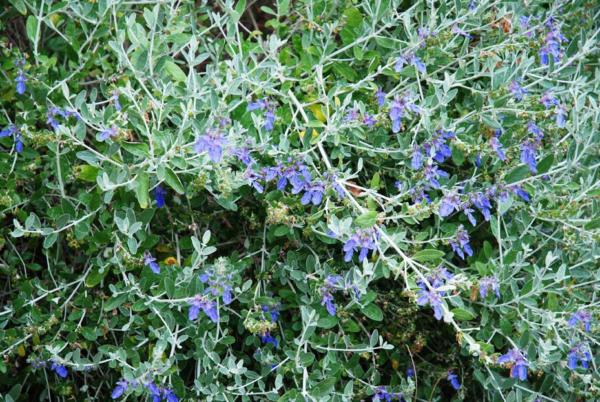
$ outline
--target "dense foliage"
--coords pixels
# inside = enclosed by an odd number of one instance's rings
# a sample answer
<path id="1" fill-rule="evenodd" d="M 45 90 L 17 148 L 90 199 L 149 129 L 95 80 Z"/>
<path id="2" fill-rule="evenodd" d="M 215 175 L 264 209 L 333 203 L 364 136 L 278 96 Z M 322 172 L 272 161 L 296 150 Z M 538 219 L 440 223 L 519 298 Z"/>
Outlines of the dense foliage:
<path id="1" fill-rule="evenodd" d="M 600 7 L 596 1 L 496 1 L 304 0 L 250 1 L 10 0 L 0 8 L 0 220 L 0 300 L 0 392 L 6 400 L 114 400 L 447 401 L 590 401 L 600 399 L 598 302 L 600 287 L 600 108 L 598 104 Z"/>

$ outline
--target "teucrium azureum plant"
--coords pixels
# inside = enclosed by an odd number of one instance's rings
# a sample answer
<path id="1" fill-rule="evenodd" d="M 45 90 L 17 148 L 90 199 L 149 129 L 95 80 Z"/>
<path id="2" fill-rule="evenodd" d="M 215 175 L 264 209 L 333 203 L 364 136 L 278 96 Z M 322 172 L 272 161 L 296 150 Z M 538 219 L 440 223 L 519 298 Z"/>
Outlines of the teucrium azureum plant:
<path id="1" fill-rule="evenodd" d="M 2 70 L 0 128 L 0 215 L 4 222 L 0 244 L 0 273 L 4 282 L 0 315 L 0 390 L 12 400 L 40 399 L 253 400 L 431 400 L 556 401 L 598 398 L 600 383 L 597 372 L 599 220 L 598 48 L 600 8 L 593 1 L 457 2 L 374 0 L 335 2 L 322 0 L 160 2 L 11 0 L 1 13 Z"/>

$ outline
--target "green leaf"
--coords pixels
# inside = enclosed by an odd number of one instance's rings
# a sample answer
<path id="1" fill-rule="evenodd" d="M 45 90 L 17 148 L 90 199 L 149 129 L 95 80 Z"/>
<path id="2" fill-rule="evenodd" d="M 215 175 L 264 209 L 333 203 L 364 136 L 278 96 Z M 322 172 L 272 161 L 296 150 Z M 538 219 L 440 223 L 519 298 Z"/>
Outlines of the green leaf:
<path id="1" fill-rule="evenodd" d="M 137 176 L 135 183 L 135 193 L 139 204 L 142 209 L 148 208 L 150 202 L 149 197 L 149 178 L 148 174 L 144 172 L 140 172 Z"/>
<path id="2" fill-rule="evenodd" d="M 383 319 L 383 312 L 376 304 L 372 303 L 364 307 L 363 312 L 367 317 L 374 321 L 382 321 Z"/>
<path id="3" fill-rule="evenodd" d="M 170 60 L 169 60 L 165 62 L 164 67 L 174 80 L 179 82 L 184 81 L 185 81 L 187 77 L 186 75 L 180 67 L 172 61 Z"/>
<path id="4" fill-rule="evenodd" d="M 368 228 L 374 226 L 376 222 L 377 218 L 377 212 L 375 211 L 368 211 L 355 219 L 355 224 L 362 228 Z"/>
<path id="5" fill-rule="evenodd" d="M 325 396 L 330 395 L 337 381 L 337 377 L 329 377 L 317 384 L 310 392 L 312 396 L 317 398 Z"/>
<path id="6" fill-rule="evenodd" d="M 167 168 L 165 168 L 165 182 L 178 193 L 183 195 L 185 191 L 183 185 L 178 177 L 171 169 Z"/>
<path id="7" fill-rule="evenodd" d="M 434 261 L 439 260 L 446 254 L 442 251 L 434 249 L 425 249 L 417 252 L 413 255 L 413 259 L 414 259 L 420 262 Z"/>
<path id="8" fill-rule="evenodd" d="M 515 168 L 510 172 L 506 175 L 505 180 L 507 184 L 510 184 L 521 180 L 529 176 L 530 172 L 528 167 L 524 165 L 522 165 Z"/>
<path id="9" fill-rule="evenodd" d="M 36 17 L 32 16 L 29 16 L 26 21 L 26 28 L 27 36 L 30 40 L 31 42 L 35 44 L 36 40 L 37 22 Z"/>
<path id="10" fill-rule="evenodd" d="M 94 183 L 96 183 L 96 178 L 98 174 L 99 170 L 99 168 L 94 166 L 88 165 L 84 165 L 79 167 L 76 174 L 78 179 L 89 182 Z"/>
<path id="11" fill-rule="evenodd" d="M 455 308 L 451 310 L 451 311 L 456 319 L 460 321 L 467 321 L 472 320 L 477 316 L 472 312 L 468 311 L 464 309 L 459 308 Z"/>

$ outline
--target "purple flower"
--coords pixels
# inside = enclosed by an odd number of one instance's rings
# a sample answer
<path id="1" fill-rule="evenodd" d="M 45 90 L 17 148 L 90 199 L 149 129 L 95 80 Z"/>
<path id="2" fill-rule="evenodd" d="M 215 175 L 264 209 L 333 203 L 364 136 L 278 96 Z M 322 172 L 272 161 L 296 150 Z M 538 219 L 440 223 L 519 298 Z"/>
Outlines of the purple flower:
<path id="1" fill-rule="evenodd" d="M 67 368 L 63 365 L 60 364 L 53 361 L 50 368 L 53 371 L 60 377 L 62 378 L 66 378 L 68 376 L 68 372 Z"/>
<path id="2" fill-rule="evenodd" d="M 467 217 L 467 218 L 472 225 L 472 226 L 476 226 L 476 220 L 473 214 L 474 210 L 468 207 L 468 204 L 464 204 L 466 205 L 463 205 L 463 212 Z"/>
<path id="3" fill-rule="evenodd" d="M 567 356 L 567 364 L 568 368 L 572 370 L 576 370 L 579 362 L 581 362 L 582 368 L 587 369 L 589 368 L 589 364 L 592 360 L 591 354 L 589 351 L 589 347 L 584 343 L 579 343 L 574 347 L 570 350 Z"/>
<path id="4" fill-rule="evenodd" d="M 415 375 L 415 371 L 412 367 L 408 367 L 406 371 L 406 377 L 409 378 L 413 378 Z"/>
<path id="5" fill-rule="evenodd" d="M 314 205 L 319 205 L 323 199 L 324 191 L 324 185 L 320 182 L 316 182 L 314 183 L 305 185 L 304 191 L 305 191 L 301 199 L 302 205 L 308 205 L 310 202 Z"/>
<path id="6" fill-rule="evenodd" d="M 248 167 L 254 163 L 254 159 L 252 157 L 248 148 L 246 147 L 241 147 L 243 148 L 238 148 L 234 150 L 233 150 L 232 154 L 238 158 L 244 165 Z"/>
<path id="7" fill-rule="evenodd" d="M 156 203 L 157 208 L 162 208 L 165 204 L 165 197 L 167 194 L 167 192 L 160 184 L 154 188 L 154 195 Z"/>
<path id="8" fill-rule="evenodd" d="M 390 106 L 389 116 L 392 123 L 392 131 L 397 134 L 401 128 L 401 121 L 404 114 L 405 109 L 404 104 L 398 97 L 392 103 L 391 108 Z"/>
<path id="9" fill-rule="evenodd" d="M 530 199 L 529 193 L 526 192 L 522 187 L 517 185 L 514 185 L 508 188 L 515 194 L 525 201 L 529 203 Z"/>
<path id="10" fill-rule="evenodd" d="M 536 158 L 537 154 L 536 153 L 539 143 L 530 139 L 522 143 L 520 147 L 521 149 L 521 159 L 520 157 L 521 162 L 527 164 L 532 174 L 537 173 L 537 163 Z"/>
<path id="11" fill-rule="evenodd" d="M 468 33 L 459 27 L 458 26 L 457 24 L 454 24 L 451 30 L 453 32 L 451 33 L 457 34 L 463 36 L 468 39 L 471 39 L 472 36 Z"/>
<path id="12" fill-rule="evenodd" d="M 197 295 L 190 301 L 190 305 L 188 315 L 189 320 L 193 321 L 197 319 L 200 311 L 201 310 L 208 316 L 210 320 L 216 323 L 219 321 L 219 316 L 216 303 L 212 300 L 208 300 L 206 296 L 201 295 Z"/>
<path id="13" fill-rule="evenodd" d="M 465 260 L 465 254 L 472 257 L 473 252 L 471 247 L 469 243 L 469 237 L 467 232 L 461 224 L 457 230 L 456 235 L 455 233 L 455 238 L 450 240 L 449 243 L 452 249 L 461 259 Z"/>
<path id="14" fill-rule="evenodd" d="M 367 127 L 372 128 L 377 122 L 375 116 L 368 113 L 365 113 L 365 114 L 363 118 L 363 125 L 364 123 Z"/>
<path id="15" fill-rule="evenodd" d="M 543 132 L 534 122 L 530 121 L 529 123 L 528 121 L 527 127 L 528 131 L 535 136 L 538 141 L 542 139 L 544 137 L 544 133 Z"/>
<path id="16" fill-rule="evenodd" d="M 380 88 L 378 88 L 375 94 L 379 108 L 383 107 L 385 103 L 385 101 L 386 93 Z"/>
<path id="17" fill-rule="evenodd" d="M 454 390 L 459 390 L 461 387 L 458 377 L 452 370 L 449 370 L 447 373 L 447 379 L 450 383 Z"/>
<path id="18" fill-rule="evenodd" d="M 546 25 L 549 29 L 545 37 L 544 44 L 539 51 L 541 65 L 549 65 L 549 59 L 551 56 L 555 63 L 560 62 L 563 55 L 562 43 L 568 40 L 561 34 L 559 26 L 555 22 L 553 18 L 551 18 L 547 21 Z"/>
<path id="19" fill-rule="evenodd" d="M 144 264 L 152 270 L 155 274 L 159 274 L 160 272 L 160 267 L 155 258 L 147 251 L 145 251 L 144 256 Z"/>
<path id="20" fill-rule="evenodd" d="M 273 305 L 271 306 L 262 304 L 261 309 L 264 313 L 269 313 L 271 321 L 275 322 L 279 319 L 280 315 L 279 305 Z"/>
<path id="21" fill-rule="evenodd" d="M 413 53 L 409 53 L 404 55 L 399 56 L 396 60 L 394 68 L 396 72 L 401 72 L 404 66 L 408 64 L 412 64 L 419 72 L 424 73 L 426 72 L 426 67 L 420 58 Z"/>
<path id="22" fill-rule="evenodd" d="M 215 163 L 220 162 L 223 152 L 223 148 L 227 142 L 226 140 L 217 129 L 208 129 L 206 133 L 198 138 L 194 145 L 195 152 L 199 153 L 203 152 L 207 152 L 211 160 Z"/>
<path id="23" fill-rule="evenodd" d="M 128 390 L 129 384 L 128 382 L 124 380 L 120 380 L 115 387 L 112 392 L 111 397 L 114 401 L 114 399 L 118 399 Z"/>
<path id="24" fill-rule="evenodd" d="M 410 189 L 409 193 L 411 194 L 411 197 L 414 204 L 419 204 L 423 202 L 424 201 L 427 203 L 431 203 L 431 200 L 429 196 L 425 191 L 425 187 L 420 187 L 416 188 Z"/>
<path id="25" fill-rule="evenodd" d="M 263 176 L 258 174 L 250 167 L 248 167 L 248 168 L 244 174 L 244 176 L 249 182 L 250 186 L 251 186 L 259 193 L 263 193 L 264 191 L 264 187 L 259 181 L 263 179 Z"/>
<path id="26" fill-rule="evenodd" d="M 161 390 L 151 381 L 145 384 L 146 389 L 150 392 L 150 393 L 153 399 L 153 402 L 160 402 L 161 400 Z"/>
<path id="27" fill-rule="evenodd" d="M 417 30 L 418 37 L 420 38 L 422 42 L 421 44 L 422 48 L 425 44 L 424 42 L 431 36 L 433 36 L 433 35 L 429 28 L 425 27 L 419 27 Z"/>
<path id="28" fill-rule="evenodd" d="M 356 108 L 351 108 L 347 113 L 344 119 L 344 122 L 352 122 L 358 119 L 358 109 Z"/>
<path id="29" fill-rule="evenodd" d="M 557 106 L 559 104 L 558 100 L 554 97 L 551 91 L 546 91 L 540 99 L 540 101 L 544 106 L 547 110 L 548 109 L 553 106 Z"/>
<path id="30" fill-rule="evenodd" d="M 117 136 L 118 132 L 117 126 L 113 125 L 112 127 L 104 130 L 100 133 L 99 138 L 100 141 L 105 141 L 110 138 Z"/>
<path id="31" fill-rule="evenodd" d="M 509 90 L 512 94 L 516 101 L 521 101 L 528 92 L 526 89 L 521 86 L 517 80 L 513 80 L 509 86 Z"/>
<path id="32" fill-rule="evenodd" d="M 10 125 L 4 129 L 0 131 L 0 138 L 8 137 L 9 136 L 13 136 L 13 140 L 16 152 L 20 154 L 23 150 L 23 146 L 22 137 L 20 130 L 14 125 Z"/>
<path id="33" fill-rule="evenodd" d="M 451 215 L 455 210 L 458 211 L 461 205 L 461 203 L 459 195 L 453 192 L 452 192 L 443 197 L 440 203 L 438 212 L 441 217 L 445 217 Z"/>
<path id="34" fill-rule="evenodd" d="M 517 348 L 513 348 L 508 352 L 498 358 L 497 363 L 502 364 L 511 364 L 510 374 L 511 378 L 517 378 L 523 381 L 527 380 L 527 369 L 529 364 L 521 351 Z"/>
<path id="35" fill-rule="evenodd" d="M 492 276 L 484 277 L 479 281 L 479 291 L 481 298 L 485 299 L 487 296 L 490 290 L 494 292 L 499 299 L 500 295 L 500 289 L 499 284 L 497 278 Z"/>
<path id="36" fill-rule="evenodd" d="M 374 229 L 359 229 L 356 233 L 351 236 L 345 243 L 343 247 L 344 255 L 344 261 L 348 262 L 351 261 L 354 254 L 359 248 L 360 250 L 358 259 L 360 263 L 366 258 L 369 250 L 377 250 L 377 245 L 378 235 Z"/>
<path id="37" fill-rule="evenodd" d="M 532 18 L 531 16 L 521 16 L 519 20 L 520 26 L 523 31 L 526 31 L 523 33 L 526 37 L 531 38 L 533 35 L 533 30 L 529 30 L 530 24 L 530 22 Z"/>
<path id="38" fill-rule="evenodd" d="M 423 147 L 427 155 L 435 160 L 440 163 L 451 157 L 452 153 L 450 148 L 445 141 L 455 138 L 454 132 L 447 130 L 439 129 L 429 142 L 424 143 Z"/>
<path id="39" fill-rule="evenodd" d="M 578 323 L 582 323 L 586 332 L 591 332 L 591 326 L 592 314 L 584 310 L 580 310 L 573 314 L 569 320 L 567 324 L 571 327 L 575 327 Z"/>

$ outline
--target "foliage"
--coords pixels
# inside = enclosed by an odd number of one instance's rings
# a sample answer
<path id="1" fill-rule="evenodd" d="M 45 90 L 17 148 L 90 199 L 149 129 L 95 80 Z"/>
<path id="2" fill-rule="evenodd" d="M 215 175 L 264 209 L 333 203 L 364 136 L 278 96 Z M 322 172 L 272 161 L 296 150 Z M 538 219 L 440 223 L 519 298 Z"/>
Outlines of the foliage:
<path id="1" fill-rule="evenodd" d="M 5 400 L 281 400 L 421 400 L 560 401 L 595 400 L 600 393 L 597 365 L 600 220 L 598 49 L 600 7 L 593 1 L 490 1 L 310 0 L 244 1 L 10 0 L 1 12 L 0 217 L 0 274 L 3 284 L 0 317 L 0 388 Z"/>

